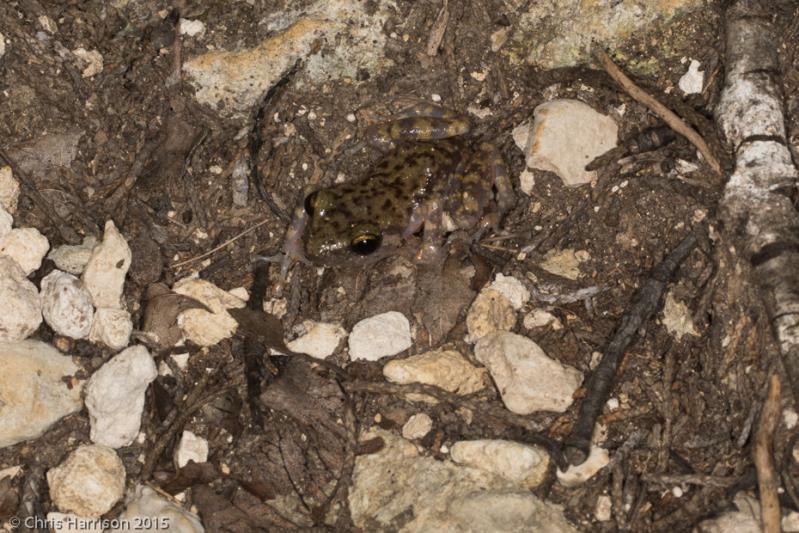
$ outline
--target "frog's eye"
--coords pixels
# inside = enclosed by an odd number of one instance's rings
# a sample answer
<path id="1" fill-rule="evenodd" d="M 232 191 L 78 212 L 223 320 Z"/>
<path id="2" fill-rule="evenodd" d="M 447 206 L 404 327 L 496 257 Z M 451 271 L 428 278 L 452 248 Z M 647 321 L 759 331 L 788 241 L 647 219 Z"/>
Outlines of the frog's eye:
<path id="1" fill-rule="evenodd" d="M 383 238 L 379 235 L 371 233 L 363 233 L 355 237 L 351 242 L 351 249 L 356 253 L 362 255 L 367 255 L 376 251 L 379 247 Z"/>
<path id="2" fill-rule="evenodd" d="M 314 201 L 319 191 L 314 191 L 306 196 L 304 203 L 304 208 L 306 213 L 310 216 L 314 216 Z"/>

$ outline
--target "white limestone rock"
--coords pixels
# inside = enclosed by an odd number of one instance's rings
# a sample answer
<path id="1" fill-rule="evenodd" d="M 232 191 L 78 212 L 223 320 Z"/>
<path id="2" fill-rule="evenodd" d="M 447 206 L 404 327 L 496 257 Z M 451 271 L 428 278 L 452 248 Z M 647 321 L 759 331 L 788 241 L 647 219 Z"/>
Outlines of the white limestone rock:
<path id="1" fill-rule="evenodd" d="M 355 325 L 349 337 L 349 353 L 351 361 L 359 360 L 376 361 L 384 357 L 395 355 L 409 348 L 412 344 L 409 321 L 402 313 L 391 311 L 362 320 Z"/>
<path id="2" fill-rule="evenodd" d="M 205 33 L 205 25 L 202 21 L 198 20 L 193 20 L 182 18 L 180 20 L 180 31 L 181 35 L 186 35 L 190 37 L 200 36 Z"/>
<path id="3" fill-rule="evenodd" d="M 16 261 L 25 273 L 26 277 L 38 269 L 49 248 L 49 243 L 46 237 L 34 228 L 15 228 L 10 231 L 0 243 L 0 255 L 4 255 L 10 257 Z"/>
<path id="4" fill-rule="evenodd" d="M 123 463 L 114 450 L 105 446 L 93 445 L 83 445 L 72 452 L 63 463 L 47 472 L 47 478 L 51 499 L 60 511 L 73 513 L 85 517 L 97 517 L 109 511 L 122 497 L 124 493 L 126 473 Z"/>
<path id="5" fill-rule="evenodd" d="M 543 70 L 572 66 L 590 61 L 590 53 L 594 46 L 613 48 L 635 36 L 648 35 L 651 31 L 670 32 L 669 23 L 676 15 L 689 11 L 706 8 L 707 4 L 701 0 L 642 0 L 618 2 L 606 1 L 563 0 L 525 3 L 513 25 L 513 33 L 504 48 L 512 59 L 515 54 Z M 632 64 L 641 63 L 631 59 Z"/>
<path id="6" fill-rule="evenodd" d="M 506 297 L 516 311 L 520 310 L 530 299 L 531 295 L 529 291 L 520 280 L 512 276 L 508 276 L 498 273 L 494 281 L 487 287 L 499 293 Z"/>
<path id="7" fill-rule="evenodd" d="M 559 483 L 566 487 L 575 487 L 584 483 L 592 477 L 609 463 L 609 454 L 607 450 L 597 445 L 592 444 L 586 461 L 579 465 L 570 465 L 566 471 L 562 471 L 558 469 L 556 473 Z"/>
<path id="8" fill-rule="evenodd" d="M 495 473 L 521 487 L 532 489 L 539 485 L 545 479 L 549 463 L 549 457 L 546 451 L 537 447 L 511 441 L 499 440 L 472 440 L 470 441 L 460 441 L 453 444 L 450 451 L 450 456 L 454 462 Z"/>
<path id="9" fill-rule="evenodd" d="M 463 395 L 474 393 L 484 388 L 487 377 L 486 369 L 476 367 L 470 363 L 458 351 L 446 350 L 444 351 L 430 351 L 403 359 L 390 361 L 383 367 L 383 374 L 389 382 L 401 384 L 420 383 L 439 387 L 448 391 Z"/>
<path id="10" fill-rule="evenodd" d="M 552 274 L 572 280 L 577 280 L 581 274 L 579 269 L 580 261 L 577 252 L 572 249 L 568 249 L 558 250 L 552 249 L 545 254 L 543 259 L 539 265 L 543 269 Z"/>
<path id="11" fill-rule="evenodd" d="M 79 279 L 72 275 L 58 270 L 54 270 L 41 280 L 41 291 L 42 313 L 45 320 L 56 333 L 76 339 L 80 339 L 89 335 L 92 326 L 94 311 L 91 299 L 91 295 L 83 286 Z"/>
<path id="12" fill-rule="evenodd" d="M 139 530 L 149 532 L 168 531 L 172 533 L 203 533 L 204 529 L 198 516 L 161 497 L 151 488 L 140 485 L 135 489 L 125 511 L 118 518 L 129 523 L 152 524 L 149 529 L 145 528 Z M 120 529 L 109 529 L 107 533 L 129 533 L 130 527 Z"/>
<path id="13" fill-rule="evenodd" d="M 82 274 L 97 243 L 97 239 L 93 236 L 86 236 L 80 245 L 63 245 L 53 248 L 49 253 L 47 258 L 53 261 L 60 270 L 76 275 Z"/>
<path id="14" fill-rule="evenodd" d="M 306 333 L 287 343 L 287 347 L 295 352 L 306 354 L 318 359 L 324 359 L 333 354 L 340 343 L 347 335 L 346 331 L 338 324 L 318 322 L 307 320 L 302 323 Z"/>
<path id="15" fill-rule="evenodd" d="M 597 498 L 597 502 L 594 511 L 594 515 L 597 521 L 604 522 L 609 521 L 612 517 L 612 501 L 610 495 L 601 495 Z"/>
<path id="16" fill-rule="evenodd" d="M 385 22 L 394 12 L 379 3 L 370 10 L 359 0 L 318 0 L 307 4 L 302 10 L 283 10 L 265 21 L 270 36 L 254 47 L 230 51 L 211 51 L 185 61 L 183 67 L 187 80 L 195 86 L 197 100 L 227 117 L 246 117 L 264 93 L 292 67 L 298 58 L 304 58 L 305 67 L 304 78 L 316 81 L 337 79 L 345 77 L 355 80 L 360 69 L 374 75 L 391 62 L 385 58 L 384 47 L 387 37 L 383 30 Z M 313 47 L 318 43 L 323 44 L 318 50 Z"/>
<path id="17" fill-rule="evenodd" d="M 508 331 L 515 326 L 517 316 L 512 302 L 501 293 L 491 288 L 484 288 L 477 296 L 470 307 L 466 320 L 468 335 L 466 341 L 472 343 L 489 334 L 498 331 Z"/>
<path id="18" fill-rule="evenodd" d="M 539 411 L 564 412 L 573 401 L 572 395 L 582 382 L 582 374 L 576 369 L 564 365 L 548 357 L 544 351 L 534 342 L 527 338 L 513 333 L 500 331 L 485 336 L 475 345 L 475 357 L 488 368 L 498 388 L 504 403 L 508 409 L 515 413 L 524 415 Z"/>
<path id="19" fill-rule="evenodd" d="M 493 473 L 420 455 L 413 443 L 381 430 L 375 430 L 362 436 L 363 440 L 380 436 L 386 445 L 379 453 L 357 456 L 353 476 L 353 484 L 349 494 L 349 503 L 354 524 L 365 531 L 399 530 L 409 532 L 433 531 L 484 532 L 510 532 L 545 531 L 553 533 L 576 532 L 564 517 L 562 509 L 556 505 L 541 501 L 528 491 Z"/>
<path id="20" fill-rule="evenodd" d="M 10 166 L 2 166 L 0 169 L 0 207 L 12 215 L 16 212 L 18 204 L 18 200 L 20 192 L 20 184 L 13 176 L 12 170 Z M 2 35 L 0 35 L 0 43 L 2 43 Z"/>
<path id="21" fill-rule="evenodd" d="M 0 255 L 0 341 L 20 341 L 26 338 L 34 332 L 42 322 L 41 305 L 39 293 L 35 285 L 27 279 L 26 274 L 14 260 L 9 257 Z"/>
<path id="22" fill-rule="evenodd" d="M 91 294 L 95 307 L 100 308 L 104 307 L 118 309 L 124 309 L 122 300 L 125 278 L 131 263 L 131 251 L 124 237 L 119 232 L 112 220 L 108 220 L 105 225 L 103 239 L 93 250 L 82 276 L 85 287 Z"/>
<path id="23" fill-rule="evenodd" d="M 74 376 L 80 368 L 72 362 L 71 357 L 63 355 L 50 345 L 37 341 L 30 340 L 14 342 L 0 342 L 0 421 L 0 448 L 39 437 L 53 424 L 62 418 L 82 409 L 81 391 L 82 383 L 76 380 L 65 382 L 65 377 Z"/>
<path id="24" fill-rule="evenodd" d="M 128 346 L 133 327 L 130 313 L 124 309 L 104 308 L 98 308 L 95 312 L 89 337 L 92 342 L 98 342 L 103 344 L 114 350 L 120 350 Z"/>
<path id="25" fill-rule="evenodd" d="M 72 51 L 79 65 L 79 67 L 83 69 L 81 74 L 83 78 L 90 78 L 102 72 L 103 70 L 103 57 L 98 50 L 87 50 L 81 47 Z"/>
<path id="26" fill-rule="evenodd" d="M 563 326 L 560 320 L 553 314 L 543 309 L 534 309 L 524 316 L 523 323 L 525 328 L 530 330 L 549 326 L 556 331 L 562 329 Z"/>
<path id="27" fill-rule="evenodd" d="M 226 291 L 205 280 L 194 278 L 186 278 L 177 282 L 173 287 L 174 292 L 195 298 L 207 306 L 212 312 L 201 309 L 190 309 L 180 314 L 178 318 L 178 324 L 187 339 L 201 346 L 212 346 L 227 338 L 232 337 L 236 330 L 238 325 L 236 321 L 226 310 L 232 308 L 241 308 L 246 306 L 246 302 L 232 295 Z"/>
<path id="28" fill-rule="evenodd" d="M 528 167 L 553 172 L 558 175 L 566 186 L 575 187 L 593 181 L 596 176 L 596 171 L 586 171 L 584 167 L 598 156 L 615 147 L 617 143 L 618 127 L 613 119 L 597 112 L 588 105 L 578 100 L 564 99 L 555 99 L 540 105 L 534 110 L 534 122 L 526 140 L 526 145 L 522 148 L 526 156 Z"/>
<path id="29" fill-rule="evenodd" d="M 673 291 L 669 291 L 666 295 L 662 312 L 663 316 L 661 322 L 671 336 L 680 341 L 684 335 L 700 336 L 694 325 L 690 310 L 686 304 L 676 298 Z"/>
<path id="30" fill-rule="evenodd" d="M 432 420 L 426 413 L 419 413 L 410 417 L 407 422 L 403 425 L 402 432 L 403 438 L 410 440 L 420 439 L 427 435 L 431 431 L 433 424 Z"/>
<path id="31" fill-rule="evenodd" d="M 177 468 L 181 468 L 187 465 L 190 460 L 196 463 L 203 463 L 207 461 L 209 449 L 207 440 L 194 434 L 192 431 L 184 430 L 178 445 L 175 449 L 175 453 L 174 458 Z"/>
<path id="32" fill-rule="evenodd" d="M 704 70 L 700 70 L 701 63 L 695 59 L 691 59 L 687 72 L 679 79 L 678 86 L 684 94 L 688 95 L 693 94 L 698 94 L 702 92 L 704 84 Z"/>
<path id="33" fill-rule="evenodd" d="M 123 447 L 131 444 L 139 432 L 144 404 L 146 387 L 157 377 L 157 369 L 151 356 L 144 346 L 137 345 L 130 347 L 113 357 L 92 375 L 86 386 L 86 406 L 89 412 L 91 427 L 90 437 L 93 442 L 113 448 Z"/>
<path id="34" fill-rule="evenodd" d="M 12 215 L 1 206 L 0 207 L 0 243 L 12 232 L 13 219 Z"/>

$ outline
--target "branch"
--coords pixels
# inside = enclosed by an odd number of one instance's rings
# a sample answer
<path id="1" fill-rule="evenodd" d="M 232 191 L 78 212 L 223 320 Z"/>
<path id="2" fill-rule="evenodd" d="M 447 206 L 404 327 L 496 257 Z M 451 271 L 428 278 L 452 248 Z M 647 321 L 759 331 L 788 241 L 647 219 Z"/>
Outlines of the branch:
<path id="1" fill-rule="evenodd" d="M 779 60 L 775 43 L 779 42 L 772 21 L 771 3 L 764 0 L 736 0 L 726 13 L 726 78 L 716 116 L 717 123 L 734 150 L 736 167 L 725 188 L 720 211 L 726 238 L 734 244 L 736 250 L 751 267 L 751 277 L 757 284 L 764 299 L 769 320 L 778 342 L 795 401 L 799 401 L 799 268 L 799 217 L 792 200 L 799 178 L 788 148 L 782 99 Z"/>
<path id="2" fill-rule="evenodd" d="M 780 533 L 781 517 L 778 491 L 780 484 L 779 478 L 775 470 L 775 462 L 772 454 L 774 434 L 780 418 L 780 382 L 778 374 L 773 373 L 770 378 L 767 396 L 762 410 L 753 448 L 753 460 L 757 471 L 758 487 L 760 496 L 762 531 L 766 533 Z"/>
<path id="3" fill-rule="evenodd" d="M 721 165 L 703 138 L 677 115 L 634 83 L 612 60 L 604 50 L 597 48 L 595 52 L 595 57 L 611 77 L 634 99 L 648 108 L 662 119 L 667 125 L 694 145 L 708 164 L 718 175 L 722 174 Z"/>

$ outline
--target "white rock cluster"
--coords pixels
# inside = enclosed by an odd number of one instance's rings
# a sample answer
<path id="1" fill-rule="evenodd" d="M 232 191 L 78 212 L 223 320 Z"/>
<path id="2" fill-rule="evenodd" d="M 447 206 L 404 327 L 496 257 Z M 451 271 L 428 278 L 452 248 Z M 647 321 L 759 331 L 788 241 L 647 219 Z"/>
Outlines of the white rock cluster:
<path id="1" fill-rule="evenodd" d="M 102 241 L 94 247 L 87 262 L 81 278 L 86 288 L 91 295 L 93 304 L 96 309 L 93 326 L 89 336 L 92 341 L 101 342 L 110 348 L 118 350 L 127 346 L 132 328 L 132 322 L 122 300 L 125 278 L 131 262 L 131 251 L 125 239 L 119 232 L 113 222 L 109 220 L 106 224 Z"/>
<path id="2" fill-rule="evenodd" d="M 40 297 L 36 286 L 26 277 L 39 268 L 49 246 L 47 239 L 34 228 L 13 228 L 13 214 L 16 210 L 20 191 L 19 184 L 14 178 L 10 167 L 0 167 L 0 341 L 22 341 L 37 329 L 42 321 Z"/>
<path id="3" fill-rule="evenodd" d="M 120 349 L 127 346 L 132 326 L 129 314 L 125 310 L 121 299 L 125 277 L 130 263 L 131 253 L 124 238 L 120 235 L 112 221 L 107 221 L 102 242 L 97 244 L 95 238 L 87 237 L 81 246 L 63 246 L 51 251 L 49 255 L 60 269 L 50 273 L 41 281 L 41 293 L 27 277 L 40 268 L 49 247 L 47 239 L 35 228 L 13 228 L 13 213 L 18 203 L 19 187 L 9 167 L 1 167 L 0 172 L 0 341 L 16 341 L 25 339 L 39 327 L 43 318 L 57 334 L 77 339 L 89 337 L 114 349 Z M 74 277 L 84 272 L 82 279 Z"/>
<path id="4" fill-rule="evenodd" d="M 485 469 L 442 461 L 420 455 L 413 443 L 381 430 L 376 430 L 362 436 L 365 440 L 380 435 L 386 446 L 378 453 L 357 457 L 353 475 L 353 485 L 349 495 L 349 503 L 355 525 L 366 530 L 380 530 L 393 528 L 400 517 L 408 517 L 402 529 L 406 531 L 545 531 L 563 533 L 576 531 L 564 517 L 561 508 L 538 499 L 527 489 L 495 472 L 489 462 L 481 461 Z"/>

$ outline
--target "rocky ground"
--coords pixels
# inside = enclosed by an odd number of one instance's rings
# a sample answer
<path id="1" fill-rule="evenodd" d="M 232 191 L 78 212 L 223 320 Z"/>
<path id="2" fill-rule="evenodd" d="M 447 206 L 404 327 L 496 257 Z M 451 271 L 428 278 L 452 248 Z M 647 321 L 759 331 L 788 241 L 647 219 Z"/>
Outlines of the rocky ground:
<path id="1" fill-rule="evenodd" d="M 723 5 L 695 0 L 614 2 L 339 0 L 110 0 L 9 0 L 0 4 L 0 521 L 7 530 L 165 529 L 180 531 L 576 531 L 759 531 L 760 509 L 751 449 L 771 370 L 779 365 L 763 307 L 719 236 L 717 207 L 725 182 L 684 138 L 662 138 L 638 155 L 621 148 L 591 172 L 584 165 L 662 121 L 630 96 L 592 59 L 591 47 L 602 47 L 639 85 L 697 129 L 728 173 L 732 161 L 712 122 L 724 78 Z M 381 153 L 363 142 L 365 129 L 418 102 L 436 103 L 469 116 L 474 125 L 468 139 L 496 143 L 510 170 L 516 201 L 498 230 L 473 243 L 453 242 L 443 265 L 422 266 L 399 254 L 364 268 L 296 265 L 283 281 L 278 268 L 253 259 L 280 252 L 293 211 L 309 190 L 361 178 Z M 690 234 L 699 241 L 670 278 L 656 310 L 626 350 L 584 463 L 567 468 L 560 444 L 572 433 L 591 374 L 651 273 Z M 785 393 L 774 438 L 784 531 L 799 531 L 799 414 Z M 799 11 L 794 1 L 773 2 L 790 143 L 799 147 Z"/>

